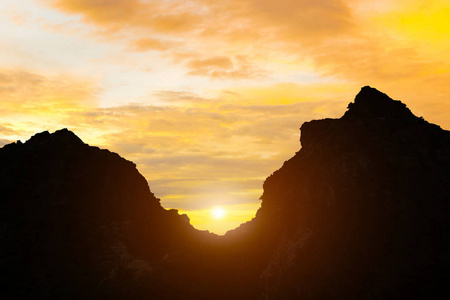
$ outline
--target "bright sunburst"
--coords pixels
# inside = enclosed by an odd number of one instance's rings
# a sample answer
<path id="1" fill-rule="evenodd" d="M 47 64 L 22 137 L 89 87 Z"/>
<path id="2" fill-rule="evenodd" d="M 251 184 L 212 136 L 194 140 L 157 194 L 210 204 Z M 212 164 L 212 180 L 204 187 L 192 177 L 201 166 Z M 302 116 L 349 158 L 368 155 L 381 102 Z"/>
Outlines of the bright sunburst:
<path id="1" fill-rule="evenodd" d="M 214 219 L 220 219 L 224 218 L 224 217 L 226 213 L 225 209 L 221 207 L 215 207 L 211 209 L 211 215 L 212 215 Z"/>

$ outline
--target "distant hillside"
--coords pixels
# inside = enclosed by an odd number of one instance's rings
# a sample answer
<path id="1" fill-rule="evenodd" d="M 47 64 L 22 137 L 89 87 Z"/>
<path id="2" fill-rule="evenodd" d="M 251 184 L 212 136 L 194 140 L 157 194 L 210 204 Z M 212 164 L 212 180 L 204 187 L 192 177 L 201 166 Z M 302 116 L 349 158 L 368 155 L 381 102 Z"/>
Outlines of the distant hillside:
<path id="1" fill-rule="evenodd" d="M 417 117 L 403 104 L 370 87 L 364 87 L 340 119 L 315 120 L 301 125 L 301 150 L 265 181 L 261 207 L 254 219 L 221 237 L 194 229 L 186 216 L 180 216 L 176 211 L 163 209 L 134 165 L 114 153 L 86 145 L 69 130 L 37 134 L 25 143 L 13 143 L 0 148 L 0 290 L 4 299 L 81 299 L 364 299 L 446 299 L 450 294 L 447 287 L 450 277 L 450 132 Z"/>

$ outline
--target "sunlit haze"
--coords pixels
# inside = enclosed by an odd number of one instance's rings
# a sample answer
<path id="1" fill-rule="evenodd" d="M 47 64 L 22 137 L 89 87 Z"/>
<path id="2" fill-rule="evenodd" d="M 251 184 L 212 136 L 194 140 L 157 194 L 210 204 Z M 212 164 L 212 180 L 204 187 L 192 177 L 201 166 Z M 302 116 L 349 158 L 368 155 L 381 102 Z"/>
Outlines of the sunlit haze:
<path id="1" fill-rule="evenodd" d="M 217 219 L 221 219 L 225 217 L 226 213 L 226 211 L 221 207 L 213 207 L 215 208 L 211 209 L 211 213 L 213 217 L 213 218 Z"/>
<path id="2" fill-rule="evenodd" d="M 242 0 L 218 1 L 202 0 L 164 1 L 142 0 L 2 0 L 0 4 L 0 146 L 19 139 L 25 141 L 36 132 L 66 128 L 72 130 L 86 143 L 109 149 L 136 163 L 138 169 L 147 179 L 152 190 L 165 208 L 175 208 L 188 215 L 195 227 L 221 234 L 252 218 L 259 206 L 264 179 L 276 170 L 300 148 L 299 128 L 303 122 L 313 119 L 340 117 L 362 86 L 370 85 L 407 104 L 413 113 L 450 130 L 450 78 L 448 57 L 450 21 L 450 2 L 443 0 L 384 0 L 380 1 L 358 0 Z M 222 212 L 211 213 L 220 205 Z"/>

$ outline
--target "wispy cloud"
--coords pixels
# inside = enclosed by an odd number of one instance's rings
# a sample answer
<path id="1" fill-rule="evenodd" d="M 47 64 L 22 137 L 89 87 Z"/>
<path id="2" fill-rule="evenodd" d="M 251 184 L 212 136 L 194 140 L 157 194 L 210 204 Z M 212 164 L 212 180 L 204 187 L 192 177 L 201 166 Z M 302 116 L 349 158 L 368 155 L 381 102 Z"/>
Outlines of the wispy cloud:
<path id="1" fill-rule="evenodd" d="M 77 78 L 69 74 L 62 74 L 59 76 L 50 77 L 22 70 L 0 70 L 0 96 L 3 100 L 2 107 L 4 110 L 4 114 L 10 114 L 11 111 L 24 109 L 35 109 L 35 113 L 46 110 L 55 109 L 59 109 L 67 107 L 83 106 L 83 107 L 95 105 L 95 95 L 97 91 L 94 84 L 84 79 Z"/>
<path id="2" fill-rule="evenodd" d="M 258 0 L 240 1 L 210 1 L 206 0 L 174 1 L 105 0 L 99 1 L 74 0 L 42 0 L 55 8 L 68 14 L 80 15 L 86 23 L 95 27 L 98 34 L 110 37 L 111 41 L 118 40 L 129 43 L 129 48 L 135 51 L 162 51 L 167 57 L 175 59 L 186 53 L 185 66 L 188 70 L 186 74 L 222 79 L 260 78 L 266 76 L 268 72 L 265 68 L 261 68 L 260 62 L 269 59 L 268 54 L 280 53 L 280 46 L 294 48 L 313 45 L 326 39 L 334 39 L 349 32 L 353 27 L 351 9 L 342 1 L 329 0 L 323 1 L 302 0 L 298 1 L 284 0 L 275 2 Z M 285 52 L 293 53 L 294 49 Z"/>
<path id="3" fill-rule="evenodd" d="M 233 59 L 223 56 L 216 56 L 214 57 L 190 59 L 187 64 L 189 70 L 188 75 L 208 76 L 208 77 L 221 79 L 222 78 L 240 79 L 245 78 L 259 78 L 267 76 L 268 73 L 250 64 L 244 56 L 237 56 Z"/>
<path id="4" fill-rule="evenodd" d="M 175 32 L 185 32 L 191 30 L 200 20 L 197 13 L 187 5 L 176 1 L 155 1 L 145 2 L 137 0 L 102 0 L 98 1 L 82 0 L 42 0 L 47 2 L 54 7 L 68 13 L 80 14 L 86 22 L 92 23 L 97 25 L 103 30 L 116 32 L 124 29 L 137 28 L 147 29 L 156 32 L 170 33 Z"/>
<path id="5" fill-rule="evenodd" d="M 132 42 L 131 49 L 135 51 L 141 52 L 152 51 L 164 51 L 169 49 L 175 45 L 175 43 L 170 41 L 166 41 L 159 39 L 154 38 L 150 38 L 146 37 L 148 38 L 141 38 Z"/>

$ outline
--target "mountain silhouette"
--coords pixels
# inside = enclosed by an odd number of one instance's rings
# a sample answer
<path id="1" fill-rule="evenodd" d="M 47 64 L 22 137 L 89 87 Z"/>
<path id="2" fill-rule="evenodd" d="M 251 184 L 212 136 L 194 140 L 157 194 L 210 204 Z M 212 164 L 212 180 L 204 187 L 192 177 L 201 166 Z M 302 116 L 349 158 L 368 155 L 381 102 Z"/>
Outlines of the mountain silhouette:
<path id="1" fill-rule="evenodd" d="M 52 134 L 45 132 L 37 134 L 25 143 L 17 142 L 0 148 L 0 288 L 3 299 L 87 299 L 400 299 L 447 298 L 450 269 L 450 132 L 415 116 L 405 105 L 370 87 L 363 87 L 341 119 L 314 120 L 301 126 L 301 149 L 279 169 L 266 179 L 260 208 L 254 219 L 220 237 L 191 227 L 187 216 L 163 208 L 134 164 L 114 153 L 84 144 L 75 134 L 65 128 Z"/>

